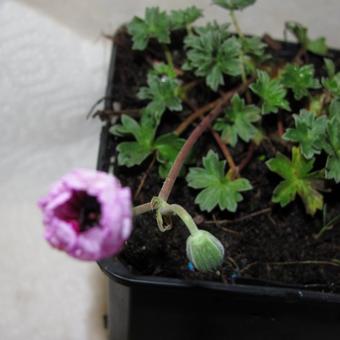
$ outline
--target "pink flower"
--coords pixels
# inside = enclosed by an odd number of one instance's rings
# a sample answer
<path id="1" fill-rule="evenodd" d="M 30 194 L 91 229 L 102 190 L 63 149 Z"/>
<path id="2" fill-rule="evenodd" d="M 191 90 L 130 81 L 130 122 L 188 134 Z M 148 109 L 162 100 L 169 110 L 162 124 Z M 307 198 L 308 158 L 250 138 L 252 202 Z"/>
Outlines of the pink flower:
<path id="1" fill-rule="evenodd" d="M 122 248 L 125 242 L 129 238 L 132 228 L 132 213 L 130 189 L 122 187 L 118 179 L 103 172 L 81 169 L 77 169 L 62 177 L 51 189 L 47 196 L 43 197 L 38 203 L 43 213 L 43 222 L 45 226 L 45 238 L 55 248 L 63 250 L 73 257 L 83 260 L 97 260 L 117 254 Z"/>

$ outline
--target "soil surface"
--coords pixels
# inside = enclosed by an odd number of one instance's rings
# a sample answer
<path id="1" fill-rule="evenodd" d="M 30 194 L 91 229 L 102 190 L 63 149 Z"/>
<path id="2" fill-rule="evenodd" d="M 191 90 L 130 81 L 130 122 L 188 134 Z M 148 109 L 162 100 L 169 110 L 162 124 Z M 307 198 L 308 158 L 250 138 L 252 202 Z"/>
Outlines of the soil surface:
<path id="1" fill-rule="evenodd" d="M 188 187 L 184 178 L 178 178 L 168 203 L 176 202 L 186 208 L 195 219 L 200 228 L 210 231 L 223 242 L 226 250 L 225 260 L 222 268 L 215 273 L 202 273 L 190 270 L 185 253 L 185 243 L 189 233 L 179 220 L 175 219 L 171 231 L 161 233 L 158 229 L 153 214 L 150 213 L 136 218 L 133 234 L 120 257 L 134 272 L 142 274 L 191 279 L 213 280 L 228 284 L 237 283 L 261 284 L 302 287 L 307 289 L 340 292 L 340 265 L 333 261 L 340 260 L 340 224 L 317 239 L 313 236 L 322 228 L 322 213 L 318 212 L 314 217 L 308 216 L 299 197 L 285 208 L 271 203 L 272 192 L 280 181 L 279 177 L 267 169 L 264 161 L 274 156 L 277 150 L 289 155 L 291 145 L 283 144 L 275 136 L 266 140 L 257 148 L 251 161 L 241 174 L 250 181 L 254 189 L 244 194 L 244 200 L 239 204 L 237 213 L 220 212 L 217 208 L 211 213 L 202 213 L 194 202 L 197 191 Z M 120 110 L 138 117 L 138 112 L 146 103 L 136 98 L 139 87 L 146 84 L 146 74 L 152 63 L 164 59 L 162 50 L 158 44 L 152 41 L 145 55 L 140 52 L 132 51 L 130 38 L 123 29 L 114 38 L 117 48 L 115 73 L 112 94 L 114 111 Z M 116 167 L 115 172 L 124 185 L 130 186 L 135 193 L 152 160 L 152 156 L 140 166 L 132 168 Z M 135 205 L 147 202 L 159 192 L 162 182 L 158 175 L 157 165 L 148 174 L 141 192 L 135 200 Z M 194 147 L 195 160 L 190 166 L 201 166 L 201 160 L 211 148 L 223 157 L 210 133 L 206 132 Z M 332 184 L 326 184 L 324 196 L 327 203 L 327 218 L 330 219 L 340 213 L 339 186 L 326 187 Z M 217 98 L 218 94 L 212 93 L 202 82 L 190 93 L 191 104 L 197 107 Z M 188 106 L 180 113 L 166 112 L 164 123 L 159 129 L 163 132 L 174 130 L 183 119 L 192 112 Z M 277 57 L 276 63 L 283 63 L 294 58 L 299 48 L 291 44 L 282 44 L 281 50 L 268 50 Z M 170 46 L 177 66 L 181 64 L 184 58 L 182 48 L 182 36 L 179 32 L 171 41 L 177 41 Z M 248 145 L 239 142 L 231 151 L 236 162 L 240 163 L 247 153 Z M 265 117 L 263 124 L 269 135 L 275 133 L 277 124 L 277 115 L 270 115 Z M 315 64 L 319 76 L 322 71 L 322 58 L 308 55 L 308 62 Z M 123 140 L 111 136 L 108 145 L 112 157 L 115 153 L 115 145 Z M 110 109 L 100 113 L 101 118 L 114 123 L 115 119 Z M 293 111 L 298 110 L 304 103 L 297 103 L 290 97 Z M 286 114 L 284 124 L 286 128 L 292 124 L 291 114 Z M 339 66 L 339 61 L 337 53 L 333 52 L 331 56 Z M 228 78 L 224 91 L 234 86 Z M 189 74 L 183 82 L 189 82 L 195 78 Z M 324 159 L 318 159 L 317 164 L 324 165 Z M 189 129 L 184 137 L 191 133 Z"/>

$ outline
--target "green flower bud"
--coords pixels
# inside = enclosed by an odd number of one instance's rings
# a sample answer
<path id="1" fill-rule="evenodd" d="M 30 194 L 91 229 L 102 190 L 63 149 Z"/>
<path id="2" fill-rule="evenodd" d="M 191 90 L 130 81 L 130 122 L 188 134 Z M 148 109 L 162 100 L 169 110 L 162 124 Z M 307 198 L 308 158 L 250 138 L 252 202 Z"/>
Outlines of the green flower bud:
<path id="1" fill-rule="evenodd" d="M 187 238 L 186 248 L 187 256 L 197 270 L 202 271 L 211 271 L 215 269 L 222 264 L 224 256 L 224 248 L 221 242 L 214 236 L 210 233 L 203 230 L 199 230 Z"/>

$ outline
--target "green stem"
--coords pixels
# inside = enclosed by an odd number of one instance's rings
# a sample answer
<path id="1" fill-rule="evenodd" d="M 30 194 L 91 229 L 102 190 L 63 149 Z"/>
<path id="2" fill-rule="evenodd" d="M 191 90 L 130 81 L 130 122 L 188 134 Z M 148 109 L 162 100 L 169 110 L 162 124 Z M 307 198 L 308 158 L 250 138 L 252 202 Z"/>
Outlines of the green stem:
<path id="1" fill-rule="evenodd" d="M 175 67 L 174 66 L 174 64 L 172 55 L 170 50 L 167 45 L 163 44 L 162 46 L 165 56 L 167 62 L 169 66 Z"/>
<path id="2" fill-rule="evenodd" d="M 196 224 L 190 215 L 182 206 L 175 204 L 169 204 L 165 201 L 162 199 L 158 197 L 153 197 L 152 201 L 154 205 L 162 216 L 172 215 L 176 215 L 181 219 L 188 229 L 191 235 L 192 235 L 196 234 L 199 230 L 196 225 Z"/>
<path id="3" fill-rule="evenodd" d="M 240 28 L 240 26 L 237 19 L 235 14 L 233 10 L 232 10 L 229 12 L 232 23 L 237 33 L 241 40 L 244 39 L 244 35 Z M 242 46 L 241 45 L 240 54 L 240 65 L 242 82 L 245 83 L 246 83 L 247 80 L 245 68 L 245 58 Z"/>

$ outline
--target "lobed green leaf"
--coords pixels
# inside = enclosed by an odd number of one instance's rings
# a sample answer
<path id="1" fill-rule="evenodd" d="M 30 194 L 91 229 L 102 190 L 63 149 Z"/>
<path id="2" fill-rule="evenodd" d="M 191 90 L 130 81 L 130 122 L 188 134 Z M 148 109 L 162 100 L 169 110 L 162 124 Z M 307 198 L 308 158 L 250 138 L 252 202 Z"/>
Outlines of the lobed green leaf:
<path id="1" fill-rule="evenodd" d="M 194 22 L 201 17 L 202 17 L 203 13 L 201 9 L 198 9 L 195 5 L 190 7 L 183 10 L 172 10 L 170 15 L 169 16 L 170 26 L 172 30 L 183 29 Z"/>
<path id="2" fill-rule="evenodd" d="M 292 161 L 279 152 L 276 157 L 266 162 L 269 169 L 281 176 L 283 180 L 275 189 L 273 193 L 272 201 L 279 204 L 284 207 L 294 200 L 298 194 L 304 203 L 307 213 L 313 215 L 323 207 L 323 196 L 317 190 L 317 184 L 320 179 L 322 179 L 322 173 L 318 172 L 310 172 L 313 168 L 315 160 L 314 159 L 306 160 L 301 153 L 299 148 L 293 146 L 292 153 Z"/>
<path id="3" fill-rule="evenodd" d="M 305 110 L 301 110 L 299 115 L 293 115 L 295 123 L 295 128 L 288 128 L 286 132 L 283 137 L 286 140 L 295 142 L 299 143 L 300 150 L 304 157 L 311 159 L 315 155 L 321 153 L 325 133 L 327 125 L 327 117 L 325 116 L 318 117 L 312 112 Z"/>
<path id="4" fill-rule="evenodd" d="M 196 29 L 197 34 L 192 34 L 186 37 L 184 42 L 187 50 L 187 61 L 183 68 L 187 70 L 193 70 L 195 75 L 206 78 L 206 83 L 212 90 L 216 91 L 220 85 L 224 85 L 224 75 L 236 76 L 240 75 L 240 42 L 234 37 L 229 38 L 229 33 L 226 25 L 220 26 L 215 23 L 214 24 L 210 24 L 203 28 Z"/>
<path id="5" fill-rule="evenodd" d="M 257 78 L 256 82 L 250 85 L 250 89 L 261 99 L 261 108 L 262 114 L 277 113 L 281 109 L 285 110 L 290 111 L 290 107 L 288 102 L 285 98 L 287 93 L 286 89 L 284 87 L 278 79 L 271 79 L 266 71 L 257 71 Z"/>
<path id="6" fill-rule="evenodd" d="M 217 205 L 222 210 L 228 209 L 227 210 L 235 213 L 238 203 L 244 199 L 241 193 L 252 189 L 250 182 L 246 179 L 242 178 L 236 179 L 232 179 L 225 175 L 225 161 L 220 161 L 216 153 L 210 150 L 205 158 L 203 158 L 203 168 L 190 168 L 187 177 L 187 181 L 189 186 L 195 189 L 203 189 L 198 195 L 195 200 L 195 203 L 198 204 L 201 210 L 211 212 Z"/>
<path id="7" fill-rule="evenodd" d="M 315 70 L 313 65 L 309 65 L 299 66 L 293 64 L 289 64 L 284 68 L 281 79 L 282 83 L 285 87 L 289 88 L 293 91 L 295 99 L 299 100 L 309 94 L 309 89 L 316 89 L 320 87 L 320 84 L 318 80 L 314 78 L 314 74 Z"/>
<path id="8" fill-rule="evenodd" d="M 165 11 L 160 11 L 159 7 L 152 7 L 150 8 L 146 8 L 144 20 L 138 17 L 134 17 L 132 21 L 127 26 L 129 34 L 131 34 L 133 42 L 133 49 L 139 50 L 143 50 L 147 47 L 148 43 L 151 38 L 155 38 L 161 43 L 167 44 L 170 43 L 170 24 L 169 19 Z"/>
<path id="9" fill-rule="evenodd" d="M 239 95 L 235 95 L 231 101 L 231 106 L 225 110 L 224 116 L 218 119 L 214 125 L 214 129 L 222 132 L 221 136 L 223 141 L 231 145 L 231 146 L 235 146 L 239 138 L 245 142 L 248 142 L 256 136 L 258 130 L 253 123 L 259 121 L 261 117 L 259 108 L 254 105 L 246 105 L 244 100 L 239 97 Z"/>
<path id="10" fill-rule="evenodd" d="M 299 43 L 302 45 L 304 49 L 318 55 L 324 56 L 323 55 L 327 54 L 328 49 L 325 38 L 324 37 L 320 37 L 316 39 L 310 39 L 308 35 L 308 29 L 302 25 L 296 22 L 290 21 L 291 22 L 286 22 L 285 27 L 285 29 L 294 35 Z"/>
<path id="11" fill-rule="evenodd" d="M 154 70 L 149 73 L 147 79 L 147 87 L 142 87 L 139 91 L 138 98 L 146 100 L 150 100 L 150 102 L 145 109 L 146 113 L 154 117 L 156 121 L 160 121 L 163 114 L 168 108 L 171 111 L 182 111 L 182 100 L 180 96 L 180 82 L 175 77 L 171 67 L 163 64 L 156 65 Z"/>
<path id="12" fill-rule="evenodd" d="M 326 140 L 323 146 L 328 156 L 326 166 L 326 179 L 333 179 L 336 183 L 340 183 L 340 120 L 338 116 L 333 116 L 329 121 L 327 127 Z"/>

